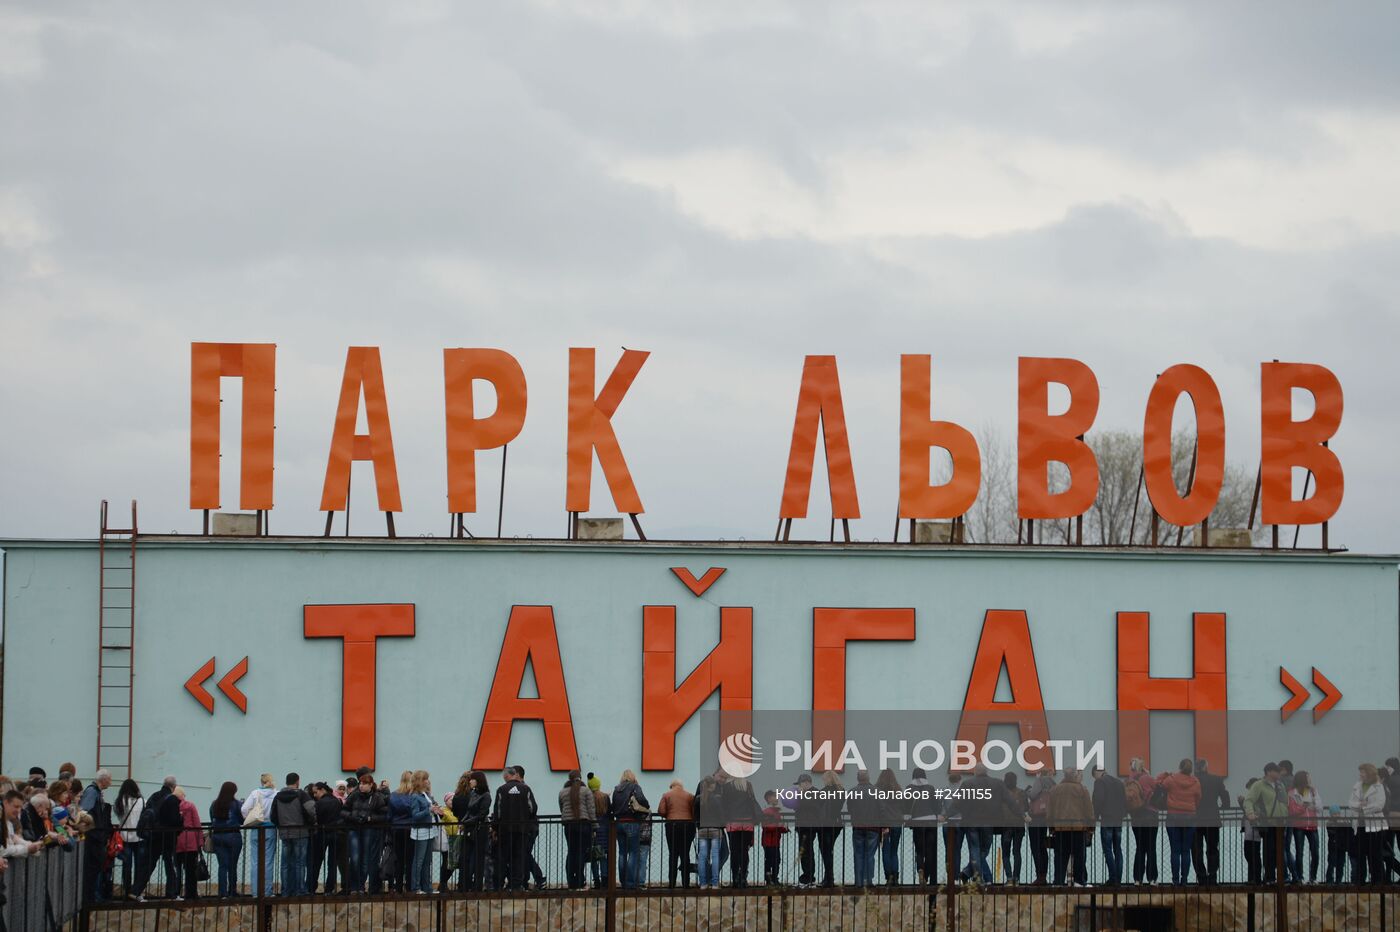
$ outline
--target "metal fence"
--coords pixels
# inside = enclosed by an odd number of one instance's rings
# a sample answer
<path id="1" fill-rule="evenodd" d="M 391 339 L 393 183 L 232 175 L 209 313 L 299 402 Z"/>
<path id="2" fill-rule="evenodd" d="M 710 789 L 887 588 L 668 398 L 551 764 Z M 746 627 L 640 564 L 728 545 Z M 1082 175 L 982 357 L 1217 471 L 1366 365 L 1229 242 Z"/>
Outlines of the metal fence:
<path id="1" fill-rule="evenodd" d="M 874 885 L 856 887 L 854 831 L 850 826 L 821 835 L 793 830 L 782 835 L 769 877 L 757 835 L 746 874 L 733 870 L 742 857 L 729 851 L 722 872 L 726 888 L 697 890 L 696 875 L 683 869 L 697 854 L 689 833 L 672 835 L 686 851 L 671 889 L 666 824 L 649 823 L 650 844 L 641 848 L 641 887 L 626 890 L 618 875 L 618 834 L 613 824 L 582 866 L 586 890 L 564 889 L 568 855 L 565 827 L 557 818 L 541 818 L 527 838 L 526 872 L 548 884 L 544 890 L 502 891 L 501 838 L 486 838 L 485 890 L 463 890 L 461 841 L 448 840 L 448 851 L 426 850 L 427 893 L 412 893 L 384 852 L 412 853 L 388 826 L 363 840 L 379 846 L 369 857 L 347 832 L 338 829 L 306 840 L 306 861 L 300 846 L 281 843 L 270 826 L 225 834 L 213 853 L 147 857 L 165 842 L 156 837 L 128 850 L 127 863 L 114 869 L 115 899 L 84 912 L 86 928 L 129 930 L 163 928 L 246 929 L 656 928 L 871 929 L 1242 929 L 1396 929 L 1400 892 L 1386 872 L 1381 884 L 1357 885 L 1357 841 L 1333 825 L 1334 845 L 1319 837 L 1316 884 L 1305 861 L 1298 880 L 1283 870 L 1264 881 L 1264 864 L 1285 863 L 1286 833 L 1271 833 L 1272 855 L 1245 845 L 1238 820 L 1228 816 L 1220 832 L 1220 864 L 1215 885 L 1170 885 L 1167 833 L 1123 833 L 1124 883 L 1110 884 L 1098 836 L 1085 863 L 1088 886 L 1033 885 L 1037 857 L 1029 848 L 1040 833 L 992 832 L 988 845 L 991 883 L 956 881 L 959 874 L 981 874 L 968 849 L 974 831 L 940 826 L 920 840 L 932 875 L 916 873 L 913 832 L 886 833 L 874 856 Z M 1140 849 L 1146 879 L 1150 853 L 1157 857 L 1158 883 L 1130 884 Z M 351 855 L 367 865 L 385 865 L 387 874 L 356 877 Z M 816 887 L 803 885 L 803 847 L 808 849 Z M 831 851 L 831 889 L 823 888 L 825 846 Z M 1053 881 L 1056 856 L 1046 857 L 1046 870 Z M 937 856 L 929 857 L 929 835 L 937 841 Z M 1016 875 L 1013 847 L 1021 853 L 1021 871 Z M 140 891 L 144 903 L 122 898 Z M 346 894 L 347 877 L 357 892 Z"/>
<path id="2" fill-rule="evenodd" d="M 10 858 L 3 878 L 6 900 L 0 913 L 6 932 L 34 932 L 61 928 L 78 917 L 81 905 L 82 866 L 84 854 L 83 843 L 79 841 L 72 850 L 47 849 L 27 857 Z"/>

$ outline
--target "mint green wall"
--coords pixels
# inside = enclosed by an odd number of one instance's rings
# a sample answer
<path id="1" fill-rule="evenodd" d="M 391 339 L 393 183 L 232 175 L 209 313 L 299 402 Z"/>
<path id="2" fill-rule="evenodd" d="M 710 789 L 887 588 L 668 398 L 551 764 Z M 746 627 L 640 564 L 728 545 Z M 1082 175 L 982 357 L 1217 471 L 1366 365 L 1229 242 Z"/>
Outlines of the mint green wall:
<path id="1" fill-rule="evenodd" d="M 197 791 L 231 778 L 246 790 L 263 770 L 332 779 L 339 775 L 341 654 L 339 641 L 302 639 L 302 606 L 310 602 L 415 602 L 417 637 L 381 640 L 378 649 L 378 760 L 381 773 L 425 767 L 441 792 L 470 761 L 511 605 L 554 605 L 582 765 L 610 782 L 640 759 L 641 611 L 644 604 L 678 605 L 678 666 L 682 677 L 715 644 L 719 605 L 754 607 L 755 708 L 802 709 L 810 707 L 812 607 L 914 606 L 918 615 L 916 642 L 851 645 L 848 671 L 850 708 L 960 708 L 985 610 L 1003 608 L 1028 611 L 1046 705 L 1062 709 L 1112 709 L 1115 699 L 1114 612 L 1151 611 L 1154 676 L 1190 675 L 1191 611 L 1224 611 L 1228 617 L 1231 706 L 1275 711 L 1287 696 L 1277 681 L 1280 664 L 1304 680 L 1315 665 L 1345 693 L 1341 709 L 1395 709 L 1400 698 L 1396 559 L 1337 555 L 1106 552 L 1089 550 L 789 546 L 509 542 L 148 539 L 140 544 L 137 577 L 136 774 L 145 782 L 173 773 Z M 95 751 L 97 566 L 93 542 L 6 542 L 3 771 L 13 774 L 70 758 L 90 772 Z M 239 683 L 250 699 L 246 717 L 220 694 L 210 717 L 181 686 L 212 654 L 220 676 L 246 654 L 251 672 Z M 532 782 L 551 788 L 540 726 L 522 723 L 516 730 L 510 756 L 526 765 Z M 680 564 L 699 576 L 712 565 L 728 571 L 703 598 L 694 598 L 668 570 Z M 691 783 L 698 765 L 699 723 L 693 720 L 677 737 L 677 766 Z M 643 785 L 663 790 L 668 776 L 648 773 Z"/>

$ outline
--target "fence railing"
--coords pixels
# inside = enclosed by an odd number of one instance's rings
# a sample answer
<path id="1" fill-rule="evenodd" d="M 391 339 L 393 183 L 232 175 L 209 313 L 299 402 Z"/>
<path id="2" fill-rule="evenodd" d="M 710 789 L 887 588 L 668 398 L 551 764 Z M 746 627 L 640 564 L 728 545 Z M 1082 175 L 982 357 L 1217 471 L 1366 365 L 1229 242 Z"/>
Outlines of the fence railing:
<path id="1" fill-rule="evenodd" d="M 998 829 L 960 828 L 955 823 L 871 833 L 849 827 L 806 829 L 787 823 L 776 847 L 764 852 L 759 831 L 696 839 L 694 826 L 654 820 L 625 828 L 570 825 L 550 816 L 524 826 L 496 825 L 474 830 L 433 825 L 417 834 L 393 826 L 329 827 L 282 839 L 272 825 L 214 833 L 211 851 L 176 851 L 179 832 L 128 846 L 114 872 L 114 899 L 83 914 L 91 928 L 142 929 L 151 910 L 205 910 L 202 928 L 308 929 L 332 924 L 417 928 L 510 927 L 610 928 L 711 925 L 786 928 L 1039 928 L 1064 923 L 1074 929 L 1161 928 L 1393 928 L 1397 888 L 1390 871 L 1400 872 L 1387 832 L 1370 839 L 1342 824 L 1320 825 L 1315 866 L 1303 840 L 1304 863 L 1294 875 L 1287 856 L 1299 839 L 1282 826 L 1266 828 L 1259 843 L 1245 841 L 1239 816 L 1226 813 L 1219 830 L 1219 858 L 1211 886 L 1188 866 L 1192 886 L 1170 884 L 1171 843 L 1163 832 L 1122 830 L 1122 872 L 1115 881 L 1099 830 L 1084 851 L 1083 888 L 1073 886 L 1078 846 L 1035 825 Z M 723 890 L 699 889 L 701 852 L 722 863 Z M 1164 916 L 1195 916 L 1189 925 L 1153 925 Z M 1043 886 L 1035 877 L 1047 842 Z M 1135 864 L 1144 883 L 1133 886 Z M 1063 863 L 1065 884 L 1054 884 Z M 990 879 L 981 870 L 984 851 Z"/>
<path id="2" fill-rule="evenodd" d="M 25 932 L 60 928 L 78 916 L 82 903 L 82 866 L 85 853 L 83 841 L 66 850 L 49 848 L 29 856 L 10 858 L 3 879 L 6 903 L 0 909 L 0 919 L 6 932 Z"/>

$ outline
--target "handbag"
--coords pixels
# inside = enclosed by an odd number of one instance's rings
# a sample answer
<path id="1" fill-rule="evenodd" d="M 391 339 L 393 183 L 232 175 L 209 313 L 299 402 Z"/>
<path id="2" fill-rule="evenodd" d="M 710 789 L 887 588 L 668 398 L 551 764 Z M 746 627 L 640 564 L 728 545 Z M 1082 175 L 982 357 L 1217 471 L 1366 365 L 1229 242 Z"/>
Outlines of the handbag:
<path id="1" fill-rule="evenodd" d="M 196 877 L 198 881 L 208 881 L 210 878 L 210 870 L 206 859 L 201 852 L 196 859 Z"/>
<path id="2" fill-rule="evenodd" d="M 431 850 L 438 853 L 446 853 L 449 849 L 448 838 L 444 827 L 439 825 L 436 833 L 434 837 Z"/>
<path id="3" fill-rule="evenodd" d="M 122 853 L 125 847 L 125 842 L 123 837 L 121 831 L 115 831 L 108 837 L 106 848 L 106 859 L 105 864 L 108 868 L 117 860 Z"/>
<path id="4" fill-rule="evenodd" d="M 203 852 L 210 853 L 214 852 L 214 842 L 212 832 L 204 833 L 202 847 Z"/>
<path id="5" fill-rule="evenodd" d="M 635 789 L 628 795 L 628 805 L 631 812 L 642 814 L 650 814 L 650 807 L 644 805 L 638 801 Z"/>
<path id="6" fill-rule="evenodd" d="M 243 821 L 243 825 L 246 827 L 257 825 L 267 821 L 266 814 L 264 808 L 262 794 L 255 797 L 254 803 L 248 814 Z"/>
<path id="7" fill-rule="evenodd" d="M 398 867 L 397 860 L 392 844 L 385 844 L 382 849 L 380 857 L 380 871 L 382 877 L 391 877 L 395 876 Z"/>

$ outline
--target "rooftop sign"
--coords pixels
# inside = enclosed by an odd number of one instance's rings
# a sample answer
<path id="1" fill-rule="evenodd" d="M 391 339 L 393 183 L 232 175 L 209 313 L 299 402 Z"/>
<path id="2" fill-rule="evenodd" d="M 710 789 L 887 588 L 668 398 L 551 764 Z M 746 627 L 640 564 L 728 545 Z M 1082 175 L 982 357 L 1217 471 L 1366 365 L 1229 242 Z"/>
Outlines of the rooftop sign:
<path id="1" fill-rule="evenodd" d="M 1321 524 L 1337 513 L 1345 490 L 1342 465 L 1327 443 L 1340 426 L 1344 398 L 1338 378 L 1325 367 L 1306 363 L 1265 362 L 1261 366 L 1260 501 L 1263 524 Z M 1019 519 L 1063 519 L 1084 515 L 1098 495 L 1099 471 L 1094 452 L 1084 440 L 1099 411 L 1099 384 L 1085 363 L 1069 358 L 1021 357 L 1018 368 L 1017 455 L 1017 512 Z M 1153 509 L 1167 522 L 1180 527 L 1202 523 L 1218 502 L 1225 470 L 1225 418 L 1220 393 L 1211 375 L 1196 365 L 1178 364 L 1159 374 L 1150 391 L 1143 420 L 1143 477 Z M 243 379 L 240 508 L 262 512 L 273 508 L 275 344 L 193 343 L 191 347 L 190 508 L 219 510 L 220 377 Z M 498 348 L 451 348 L 443 350 L 447 510 L 454 515 L 476 513 L 476 453 L 506 445 L 521 433 L 527 414 L 527 379 L 516 357 Z M 899 519 L 955 519 L 967 513 L 981 484 L 981 456 L 973 433 L 954 422 L 932 419 L 932 357 L 912 354 L 901 356 Z M 611 419 L 637 379 L 650 353 L 626 349 L 599 390 L 594 348 L 569 349 L 565 510 L 578 515 L 590 511 L 592 463 L 596 454 L 616 509 L 634 516 L 645 512 Z M 372 461 L 379 509 L 391 514 L 402 509 L 384 375 L 378 347 L 349 347 L 334 417 L 320 511 L 346 510 L 351 461 Z M 808 355 L 801 374 L 785 481 L 779 508 L 780 520 L 807 515 L 819 433 L 824 444 L 833 518 L 861 517 L 835 355 Z M 1172 477 L 1171 440 L 1174 408 L 1181 394 L 1188 394 L 1196 414 L 1197 456 L 1190 489 L 1181 495 Z M 929 453 L 935 446 L 948 452 L 953 467 L 947 483 L 929 483 Z M 488 417 L 476 415 L 473 392 L 479 381 L 493 386 L 498 406 Z M 1315 401 L 1312 415 L 1300 421 L 1293 418 L 1293 390 L 1307 391 Z M 1064 385 L 1071 399 L 1063 414 L 1049 413 L 1049 385 Z M 1310 471 L 1312 495 L 1293 498 L 1293 469 Z M 1048 465 L 1064 463 L 1069 479 L 1062 490 L 1049 487 Z M 368 433 L 354 433 L 362 402 Z"/>

